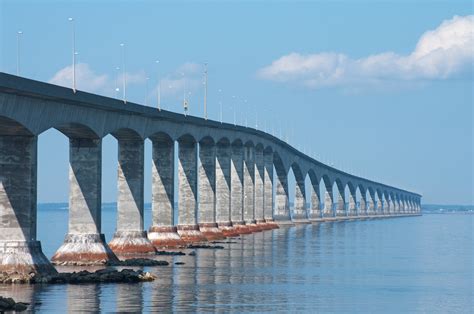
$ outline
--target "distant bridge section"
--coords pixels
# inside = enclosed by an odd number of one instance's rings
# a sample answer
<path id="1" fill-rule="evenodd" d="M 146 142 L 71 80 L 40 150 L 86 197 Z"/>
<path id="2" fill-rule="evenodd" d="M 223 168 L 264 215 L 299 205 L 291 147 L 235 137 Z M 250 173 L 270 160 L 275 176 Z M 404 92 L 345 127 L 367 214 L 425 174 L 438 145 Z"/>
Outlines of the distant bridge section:
<path id="1" fill-rule="evenodd" d="M 53 272 L 53 268 L 42 252 L 36 233 L 37 137 L 53 127 L 69 138 L 70 187 L 69 200 L 69 230 L 64 242 L 51 260 L 56 264 L 100 264 L 124 254 L 153 253 L 156 247 L 168 247 L 271 229 L 279 225 L 349 219 L 419 215 L 421 195 L 349 174 L 324 164 L 302 153 L 274 136 L 255 129 L 188 116 L 82 92 L 73 93 L 71 89 L 0 73 L 0 271 Z M 101 184 L 102 138 L 110 134 L 118 140 L 118 216 L 116 232 L 113 239 L 107 244 L 101 231 Z M 143 223 L 144 181 L 144 142 L 148 138 L 152 143 L 152 225 L 146 233 Z M 288 175 L 290 167 L 294 173 L 296 184 L 294 208 L 289 207 Z M 305 177 L 311 180 L 311 195 L 306 196 Z M 174 195 L 174 186 L 177 179 L 179 195 Z M 325 195 L 319 195 L 322 184 L 326 187 Z M 337 186 L 337 195 L 333 195 L 333 185 Z M 175 158 L 178 162 L 178 170 L 174 170 Z M 174 215 L 178 217 L 178 224 L 174 225 Z M 310 197 L 311 207 L 306 207 Z M 179 151 L 175 157 L 175 145 Z M 175 211 L 175 200 L 179 206 Z M 346 186 L 349 192 L 346 200 Z"/>

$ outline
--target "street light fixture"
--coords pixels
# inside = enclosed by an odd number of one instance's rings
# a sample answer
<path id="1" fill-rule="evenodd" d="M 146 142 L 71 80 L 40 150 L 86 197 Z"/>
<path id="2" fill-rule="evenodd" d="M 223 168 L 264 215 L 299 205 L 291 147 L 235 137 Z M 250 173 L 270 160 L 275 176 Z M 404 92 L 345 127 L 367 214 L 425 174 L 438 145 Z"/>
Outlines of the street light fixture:
<path id="1" fill-rule="evenodd" d="M 20 74 L 20 38 L 23 33 L 22 31 L 18 31 L 17 34 L 17 76 L 21 75 Z"/>
<path id="2" fill-rule="evenodd" d="M 126 44 L 122 43 L 120 45 L 122 48 L 122 81 L 123 87 L 122 85 L 123 91 L 123 101 L 125 105 L 126 103 L 126 84 L 125 65 L 125 45 Z"/>
<path id="3" fill-rule="evenodd" d="M 158 67 L 159 69 L 159 60 L 156 60 L 155 62 L 157 65 L 157 72 L 158 82 L 157 99 L 157 106 L 159 111 L 161 111 L 161 92 L 161 82 Z"/>
<path id="4" fill-rule="evenodd" d="M 76 53 L 75 44 L 75 22 L 74 18 L 70 17 L 68 19 L 72 24 L 72 61 L 73 73 L 72 77 L 73 83 L 73 92 L 76 93 L 76 75 L 75 71 L 76 57 L 75 51 Z"/>

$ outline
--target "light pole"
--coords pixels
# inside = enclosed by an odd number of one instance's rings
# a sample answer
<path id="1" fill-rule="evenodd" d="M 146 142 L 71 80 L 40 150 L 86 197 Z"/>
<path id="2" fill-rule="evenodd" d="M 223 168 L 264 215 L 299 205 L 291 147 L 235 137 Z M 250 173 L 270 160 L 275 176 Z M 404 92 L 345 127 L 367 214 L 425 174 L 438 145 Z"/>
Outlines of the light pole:
<path id="1" fill-rule="evenodd" d="M 219 94 L 219 98 L 220 114 L 220 120 L 221 124 L 223 123 L 222 110 L 222 101 L 221 94 L 222 90 L 220 89 L 218 90 Z"/>
<path id="2" fill-rule="evenodd" d="M 118 86 L 119 84 L 119 73 L 120 67 L 117 66 L 115 69 L 117 73 L 116 75 L 117 75 L 116 79 L 115 80 L 115 91 L 116 97 L 118 100 L 119 96 L 119 92 L 120 90 Z"/>
<path id="3" fill-rule="evenodd" d="M 207 96 L 208 78 L 207 63 L 205 63 L 205 69 L 204 74 L 205 78 L 204 85 L 205 83 L 204 98 L 204 117 L 206 121 L 207 119 Z"/>
<path id="4" fill-rule="evenodd" d="M 126 104 L 126 85 L 125 66 L 125 45 L 126 44 L 122 43 L 120 45 L 122 48 L 122 76 L 123 100 L 124 104 Z"/>
<path id="5" fill-rule="evenodd" d="M 68 18 L 68 19 L 72 24 L 72 61 L 73 73 L 72 77 L 73 83 L 73 92 L 76 93 L 76 78 L 75 67 L 76 59 L 75 61 L 76 56 L 75 52 L 75 20 L 71 17 Z"/>
<path id="6" fill-rule="evenodd" d="M 184 115 L 187 116 L 188 106 L 188 104 L 186 98 L 186 81 L 184 73 L 182 73 L 184 83 L 183 84 L 183 103 Z"/>
<path id="7" fill-rule="evenodd" d="M 149 77 L 147 77 L 145 78 L 146 82 L 146 86 L 144 87 L 146 87 L 145 96 L 145 106 L 148 106 L 148 87 Z"/>
<path id="8" fill-rule="evenodd" d="M 161 111 L 161 103 L 160 105 L 161 97 L 161 82 L 159 72 L 159 60 L 156 60 L 155 62 L 157 65 L 157 72 L 158 82 L 157 99 L 157 106 L 159 111 Z"/>
<path id="9" fill-rule="evenodd" d="M 23 33 L 22 31 L 18 31 L 17 34 L 17 76 L 21 75 L 20 74 L 20 38 Z"/>
<path id="10" fill-rule="evenodd" d="M 236 96 L 234 96 L 236 95 L 232 96 L 233 100 L 233 104 L 234 118 L 234 127 L 236 124 L 236 102 L 235 100 Z"/>

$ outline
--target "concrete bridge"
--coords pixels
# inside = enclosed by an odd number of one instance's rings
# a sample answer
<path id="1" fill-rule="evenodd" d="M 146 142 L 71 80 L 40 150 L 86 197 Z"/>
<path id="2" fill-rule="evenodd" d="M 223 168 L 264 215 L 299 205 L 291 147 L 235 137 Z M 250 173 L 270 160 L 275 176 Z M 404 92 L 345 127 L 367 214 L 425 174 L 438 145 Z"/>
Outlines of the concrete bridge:
<path id="1" fill-rule="evenodd" d="M 71 89 L 0 73 L 0 271 L 27 273 L 54 272 L 54 268 L 42 252 L 36 235 L 37 136 L 53 127 L 69 138 L 69 229 L 63 244 L 52 258 L 53 264 L 100 264 L 124 254 L 153 253 L 156 247 L 166 247 L 271 229 L 280 225 L 334 220 L 415 215 L 420 213 L 421 195 L 349 174 L 324 164 L 300 152 L 272 135 L 253 129 L 179 114 L 82 92 L 73 93 Z M 116 233 L 107 245 L 101 230 L 101 141 L 109 133 L 118 140 L 118 209 Z M 144 139 L 150 139 L 152 143 L 152 226 L 145 232 L 143 218 L 144 190 Z M 289 208 L 288 174 L 291 167 L 296 180 L 294 208 Z M 306 195 L 305 180 L 308 175 L 311 183 L 311 196 Z M 320 184 L 326 187 L 325 196 L 320 196 Z M 178 204 L 176 226 L 174 222 L 176 199 Z M 178 195 L 174 195 L 175 179 L 178 185 Z M 179 163 L 177 173 L 174 168 L 175 157 Z M 333 195 L 333 185 L 337 186 L 338 195 Z M 311 208 L 307 208 L 307 197 L 311 198 Z M 175 145 L 179 147 L 175 156 Z M 346 186 L 349 192 L 346 200 Z"/>

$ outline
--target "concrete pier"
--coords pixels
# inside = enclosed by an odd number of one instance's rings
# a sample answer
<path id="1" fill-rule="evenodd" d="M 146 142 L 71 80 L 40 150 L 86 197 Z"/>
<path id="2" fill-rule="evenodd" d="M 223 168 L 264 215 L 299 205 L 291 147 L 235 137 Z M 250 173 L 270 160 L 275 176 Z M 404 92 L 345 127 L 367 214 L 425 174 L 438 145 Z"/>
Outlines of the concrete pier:
<path id="1" fill-rule="evenodd" d="M 33 136 L 19 136 L 15 134 L 0 135 L 0 258 L 0 272 L 11 274 L 16 273 L 27 278 L 30 273 L 37 274 L 50 274 L 57 272 L 42 252 L 40 242 L 36 240 L 36 209 L 37 159 L 37 138 Z M 11 132 L 17 128 L 10 128 Z"/>
<path id="2" fill-rule="evenodd" d="M 274 218 L 276 222 L 280 225 L 290 225 L 292 224 L 289 207 L 289 196 L 287 175 L 280 167 L 276 167 L 276 184 L 275 207 Z"/>
<path id="3" fill-rule="evenodd" d="M 247 143 L 244 147 L 244 163 L 243 172 L 244 176 L 243 195 L 243 216 L 244 222 L 251 232 L 260 231 L 260 228 L 256 225 L 255 214 L 255 149 L 252 143 Z"/>
<path id="4" fill-rule="evenodd" d="M 308 219 L 308 215 L 306 205 L 306 199 L 305 182 L 301 172 L 298 168 L 294 170 L 295 178 L 296 182 L 295 187 L 294 209 L 293 216 L 293 221 L 299 223 L 311 223 Z"/>
<path id="5" fill-rule="evenodd" d="M 152 145 L 152 225 L 149 230 L 148 237 L 154 246 L 159 248 L 166 247 L 172 247 L 181 246 L 185 244 L 178 235 L 177 228 L 174 223 L 174 160 L 175 156 L 174 149 L 174 140 L 163 134 L 157 134 L 151 137 Z"/>
<path id="6" fill-rule="evenodd" d="M 232 144 L 231 149 L 231 218 L 232 224 L 236 230 L 240 234 L 246 234 L 251 233 L 247 225 L 245 226 L 243 215 L 243 186 L 244 182 L 243 165 L 243 161 L 244 155 L 242 142 L 237 141 Z"/>
<path id="7" fill-rule="evenodd" d="M 334 204 L 333 197 L 333 193 L 332 188 L 328 189 L 327 187 L 326 189 L 324 203 L 323 217 L 325 218 L 329 218 L 334 217 L 333 204 Z"/>
<path id="8" fill-rule="evenodd" d="M 209 138 L 204 138 L 199 144 L 199 189 L 198 216 L 199 228 L 201 232 L 206 238 L 208 240 L 213 240 L 224 239 L 225 237 L 220 229 L 219 230 L 216 221 L 216 149 L 213 141 Z"/>
<path id="9" fill-rule="evenodd" d="M 87 138 L 70 138 L 69 171 L 69 180 L 70 184 L 69 195 L 69 228 L 68 233 L 65 237 L 64 243 L 56 252 L 52 259 L 53 263 L 59 265 L 93 265 L 104 264 L 108 261 L 117 259 L 113 253 L 105 242 L 105 238 L 101 231 L 101 139 Z"/>
<path id="10" fill-rule="evenodd" d="M 359 209 L 359 216 L 367 216 L 367 203 L 366 192 L 365 190 L 361 190 L 360 208 Z"/>
<path id="11" fill-rule="evenodd" d="M 310 221 L 319 221 L 321 218 L 322 213 L 321 209 L 320 198 L 320 188 L 318 183 L 315 183 L 311 182 L 311 208 L 308 216 L 309 216 Z"/>
<path id="12" fill-rule="evenodd" d="M 117 217 L 117 225 L 115 234 L 109 245 L 113 252 L 118 255 L 133 254 L 142 254 L 155 253 L 155 249 L 152 243 L 148 240 L 146 231 L 144 229 L 144 219 L 143 215 L 144 207 L 144 143 L 141 139 L 125 133 L 125 135 L 118 135 L 118 186 Z"/>
<path id="13" fill-rule="evenodd" d="M 336 216 L 338 217 L 342 217 L 346 216 L 345 205 L 345 194 L 344 187 L 338 185 L 337 192 L 338 190 L 338 199 L 336 207 Z"/>
<path id="14" fill-rule="evenodd" d="M 265 221 L 264 210 L 264 195 L 265 197 L 264 188 L 264 163 L 263 146 L 259 145 L 255 147 L 255 152 L 254 187 L 255 192 L 254 205 L 254 216 L 257 226 L 259 230 L 267 230 L 268 227 Z"/>
<path id="15" fill-rule="evenodd" d="M 177 224 L 178 233 L 183 241 L 187 243 L 193 242 L 206 241 L 206 238 L 199 229 L 197 222 L 197 145 L 193 137 L 187 135 L 179 139 L 178 162 L 178 187 L 179 191 L 178 204 L 178 226 Z"/>
<path id="16" fill-rule="evenodd" d="M 356 194 L 356 190 L 354 189 L 349 189 L 349 201 L 348 216 L 352 217 L 356 217 L 357 215 L 357 209 Z"/>
<path id="17" fill-rule="evenodd" d="M 216 143 L 216 221 L 219 229 L 224 236 L 238 236 L 238 233 L 232 225 L 230 207 L 231 209 L 231 200 L 230 196 L 231 184 L 231 150 L 229 140 L 224 140 Z"/>
<path id="18" fill-rule="evenodd" d="M 274 204 L 273 199 L 273 152 L 269 149 L 265 149 L 264 152 L 264 216 L 265 222 L 267 226 L 267 229 L 273 229 L 278 228 L 278 225 L 274 222 L 273 209 Z"/>

